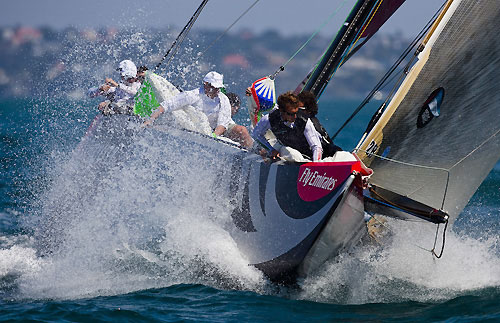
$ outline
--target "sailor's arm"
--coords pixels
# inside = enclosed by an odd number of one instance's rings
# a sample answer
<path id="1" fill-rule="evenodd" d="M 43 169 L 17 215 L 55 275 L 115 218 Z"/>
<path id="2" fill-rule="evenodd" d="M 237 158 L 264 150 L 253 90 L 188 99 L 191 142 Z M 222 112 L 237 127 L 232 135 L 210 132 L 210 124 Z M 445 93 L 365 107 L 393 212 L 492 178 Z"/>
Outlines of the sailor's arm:
<path id="1" fill-rule="evenodd" d="M 213 133 L 217 136 L 221 135 L 225 132 L 228 127 L 229 123 L 232 121 L 231 116 L 231 108 L 229 100 L 225 95 L 219 95 L 220 104 L 220 108 L 218 113 L 217 116 L 217 125 Z"/>
<path id="2" fill-rule="evenodd" d="M 226 131 L 226 127 L 222 126 L 223 125 L 218 125 L 213 132 L 213 133 L 215 136 L 219 136 L 223 134 Z"/>
<path id="3" fill-rule="evenodd" d="M 269 115 L 264 115 L 256 125 L 252 133 L 252 137 L 260 144 L 266 148 L 270 153 L 271 157 L 275 158 L 279 156 L 279 152 L 273 148 L 273 147 L 268 141 L 265 137 L 265 134 L 271 127 L 269 120 Z"/>
<path id="4" fill-rule="evenodd" d="M 144 121 L 144 125 L 150 125 L 163 113 L 167 111 L 171 112 L 172 111 L 178 110 L 186 106 L 194 104 L 199 98 L 191 93 L 192 91 L 187 92 L 182 92 L 174 96 L 163 101 L 150 117 L 150 119 L 145 122 Z"/>
<path id="5" fill-rule="evenodd" d="M 152 125 L 155 120 L 163 113 L 165 112 L 165 109 L 164 109 L 161 104 L 152 114 L 149 119 L 144 122 L 143 125 L 144 126 L 148 126 Z"/>
<path id="6" fill-rule="evenodd" d="M 87 90 L 87 96 L 91 97 L 89 98 L 94 98 L 100 95 L 101 95 L 102 92 L 100 88 L 96 87 L 93 87 Z"/>
<path id="7" fill-rule="evenodd" d="M 118 87 L 118 83 L 112 79 L 110 78 L 105 78 L 105 83 L 113 87 Z"/>
<path id="8" fill-rule="evenodd" d="M 317 161 L 322 159 L 322 155 L 323 151 L 319 135 L 310 119 L 308 119 L 304 130 L 304 134 L 313 154 L 313 161 Z"/>
<path id="9" fill-rule="evenodd" d="M 113 87 L 108 84 L 104 84 L 99 87 L 95 87 L 91 88 L 87 91 L 87 95 L 92 98 L 94 98 L 100 95 L 107 95 L 115 91 L 117 87 Z"/>

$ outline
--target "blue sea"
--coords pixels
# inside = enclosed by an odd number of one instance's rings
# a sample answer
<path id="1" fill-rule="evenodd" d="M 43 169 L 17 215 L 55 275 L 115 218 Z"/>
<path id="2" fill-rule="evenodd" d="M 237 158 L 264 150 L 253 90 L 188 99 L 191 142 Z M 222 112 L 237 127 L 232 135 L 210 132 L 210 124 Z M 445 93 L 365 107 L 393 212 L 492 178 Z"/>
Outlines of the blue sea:
<path id="1" fill-rule="evenodd" d="M 490 322 L 500 321 L 500 166 L 494 168 L 446 236 L 446 245 L 442 259 L 434 259 L 429 252 L 433 245 L 436 229 L 434 225 L 388 219 L 385 226 L 392 236 L 381 245 L 360 245 L 350 252 L 327 262 L 316 274 L 288 287 L 273 285 L 255 268 L 249 267 L 226 231 L 218 223 L 202 198 L 192 199 L 189 208 L 182 204 L 178 192 L 160 198 L 153 193 L 133 195 L 146 207 L 135 209 L 133 215 L 123 213 L 131 209 L 122 195 L 130 193 L 134 179 L 118 172 L 92 204 L 67 187 L 73 181 L 85 181 L 86 174 L 78 174 L 71 178 L 60 178 L 66 169 L 76 166 L 71 156 L 96 113 L 95 102 L 51 98 L 46 100 L 1 100 L 0 108 L 0 321 L 61 321 L 78 322 L 119 321 L 148 322 L 154 321 L 251 322 L 405 321 Z M 356 106 L 356 101 L 320 102 L 320 118 L 330 133 L 334 133 Z M 336 140 L 345 149 L 353 149 L 377 104 L 360 113 Z M 42 239 L 59 239 L 58 251 L 48 254 L 40 253 L 39 246 Z M 245 123 L 245 115 L 240 113 L 237 121 Z M 203 189 L 203 177 L 200 173 L 198 186 Z M 45 235 L 41 233 L 40 223 L 44 224 Z M 185 172 L 197 171 L 186 167 Z"/>

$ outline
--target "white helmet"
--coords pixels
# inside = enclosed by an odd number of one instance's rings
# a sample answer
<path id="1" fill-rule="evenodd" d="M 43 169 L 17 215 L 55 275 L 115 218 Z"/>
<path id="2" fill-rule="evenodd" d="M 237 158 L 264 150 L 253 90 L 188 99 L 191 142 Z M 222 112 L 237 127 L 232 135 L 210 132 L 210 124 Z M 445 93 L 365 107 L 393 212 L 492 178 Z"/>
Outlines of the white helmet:
<path id="1" fill-rule="evenodd" d="M 119 66 L 117 70 L 121 71 L 120 72 L 122 76 L 126 78 L 135 78 L 137 74 L 137 68 L 135 64 L 130 60 L 124 60 L 119 63 Z"/>
<path id="2" fill-rule="evenodd" d="M 208 82 L 209 83 L 214 87 L 216 88 L 220 88 L 224 87 L 223 80 L 223 75 L 218 73 L 214 71 L 210 71 L 212 72 L 207 73 L 203 80 L 204 82 Z"/>

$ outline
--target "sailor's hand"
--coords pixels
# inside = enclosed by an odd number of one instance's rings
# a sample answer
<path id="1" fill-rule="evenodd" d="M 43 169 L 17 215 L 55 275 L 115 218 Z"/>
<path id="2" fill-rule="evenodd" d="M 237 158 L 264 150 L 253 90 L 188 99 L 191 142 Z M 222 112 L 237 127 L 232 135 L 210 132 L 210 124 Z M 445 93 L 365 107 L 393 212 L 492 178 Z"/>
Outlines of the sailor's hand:
<path id="1" fill-rule="evenodd" d="M 270 156 L 273 161 L 279 158 L 280 156 L 279 152 L 278 151 L 273 149 L 270 154 Z"/>
<path id="2" fill-rule="evenodd" d="M 150 119 L 148 120 L 147 120 L 140 126 L 143 127 L 148 127 L 152 125 L 153 123 L 154 122 Z"/>
<path id="3" fill-rule="evenodd" d="M 105 101 L 101 102 L 98 106 L 98 108 L 100 111 L 104 111 L 107 106 L 108 106 L 109 102 Z"/>
<path id="4" fill-rule="evenodd" d="M 248 87 L 245 92 L 246 97 L 247 96 L 251 96 L 252 95 L 251 88 L 252 87 Z"/>
<path id="5" fill-rule="evenodd" d="M 118 85 L 113 79 L 109 78 L 105 78 L 105 82 L 107 85 L 117 87 Z"/>
<path id="6" fill-rule="evenodd" d="M 110 85 L 106 84 L 105 84 L 101 86 L 100 89 L 102 92 L 107 92 L 111 87 Z"/>

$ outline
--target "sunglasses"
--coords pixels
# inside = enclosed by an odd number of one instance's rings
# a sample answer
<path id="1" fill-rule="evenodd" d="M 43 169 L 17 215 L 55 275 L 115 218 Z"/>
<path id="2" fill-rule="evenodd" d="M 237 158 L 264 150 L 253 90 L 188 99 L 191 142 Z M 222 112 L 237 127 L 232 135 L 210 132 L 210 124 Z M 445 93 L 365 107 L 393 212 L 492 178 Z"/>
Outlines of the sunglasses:
<path id="1" fill-rule="evenodd" d="M 287 115 L 291 117 L 295 116 L 298 114 L 296 113 L 291 113 L 287 111 L 283 111 L 285 110 L 281 111 L 282 113 Z"/>
<path id="2" fill-rule="evenodd" d="M 204 85 L 209 88 L 215 90 L 220 90 L 220 88 L 215 87 L 211 84 L 207 82 L 205 82 Z"/>

